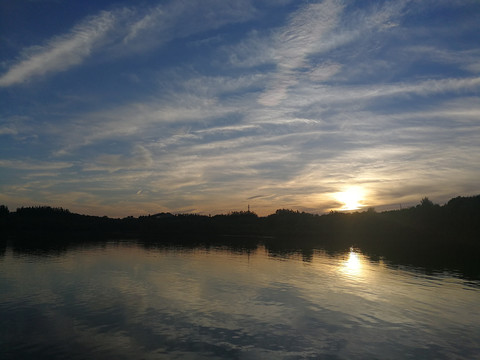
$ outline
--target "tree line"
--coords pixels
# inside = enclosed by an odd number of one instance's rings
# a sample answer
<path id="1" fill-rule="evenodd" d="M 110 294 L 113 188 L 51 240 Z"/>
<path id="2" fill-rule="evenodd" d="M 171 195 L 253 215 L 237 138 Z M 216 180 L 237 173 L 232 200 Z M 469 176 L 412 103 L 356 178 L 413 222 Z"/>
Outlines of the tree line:
<path id="1" fill-rule="evenodd" d="M 427 198 L 423 198 L 417 206 L 396 210 L 377 212 L 372 208 L 359 212 L 332 212 L 322 215 L 314 214 L 286 209 L 281 209 L 263 218 L 250 211 L 241 211 L 212 216 L 193 214 L 181 214 L 161 213 L 145 216 L 135 217 L 129 216 L 122 219 L 75 214 L 66 209 L 48 206 L 22 207 L 11 213 L 6 205 L 0 205 L 0 218 L 1 232 L 12 237 L 41 237 L 41 235 L 86 233 L 107 236 L 143 237 L 161 239 L 162 237 L 188 235 L 270 236 L 277 238 L 297 238 L 314 237 L 324 241 L 352 238 L 352 246 L 359 242 L 401 238 L 404 242 L 406 237 L 430 237 L 434 236 L 440 239 L 454 237 L 463 241 L 475 241 L 480 233 L 480 195 L 469 197 L 455 197 L 442 206 L 433 203 Z"/>
<path id="2" fill-rule="evenodd" d="M 21 207 L 12 212 L 4 205 L 0 205 L 0 223 L 2 238 L 15 243 L 27 242 L 40 245 L 55 242 L 94 240 L 109 238 L 133 238 L 148 242 L 176 242 L 180 243 L 214 241 L 227 244 L 238 242 L 261 242 L 273 245 L 295 246 L 317 245 L 341 247 L 357 247 L 373 253 L 386 253 L 399 254 L 403 252 L 411 252 L 443 251 L 452 254 L 465 251 L 478 251 L 480 247 L 480 195 L 469 197 L 456 197 L 441 206 L 424 197 L 418 205 L 409 208 L 380 212 L 370 209 L 357 212 L 332 212 L 320 215 L 286 209 L 279 209 L 274 213 L 262 218 L 250 211 L 242 211 L 212 216 L 193 214 L 181 214 L 161 213 L 145 216 L 135 217 L 129 216 L 121 219 L 75 214 L 66 209 L 46 206 L 30 207 Z"/>
<path id="3" fill-rule="evenodd" d="M 250 211 L 241 211 L 212 216 L 185 214 L 158 213 L 153 215 L 134 217 L 130 216 L 120 219 L 76 214 L 62 208 L 45 206 L 23 207 L 11 211 L 4 205 L 0 205 L 0 248 L 4 250 L 8 243 L 17 249 L 64 248 L 73 244 L 103 241 L 111 239 L 127 239 L 142 243 L 145 247 L 170 245 L 193 246 L 208 246 L 212 245 L 227 246 L 240 249 L 254 249 L 261 244 L 273 252 L 301 251 L 306 254 L 319 247 L 334 252 L 357 248 L 372 258 L 385 258 L 395 262 L 438 268 L 462 268 L 463 272 L 480 279 L 480 195 L 469 197 L 456 197 L 441 206 L 424 197 L 418 205 L 409 208 L 380 212 L 376 212 L 373 208 L 356 212 L 332 212 L 321 215 L 279 208 L 275 213 L 262 217 Z"/>

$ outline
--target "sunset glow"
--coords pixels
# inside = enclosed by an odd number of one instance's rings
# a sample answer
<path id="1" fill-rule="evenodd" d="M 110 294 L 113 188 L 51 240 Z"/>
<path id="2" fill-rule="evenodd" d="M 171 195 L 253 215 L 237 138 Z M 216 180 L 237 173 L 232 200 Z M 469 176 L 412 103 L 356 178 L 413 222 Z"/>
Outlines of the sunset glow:
<path id="1" fill-rule="evenodd" d="M 159 212 L 209 214 L 222 214 L 249 208 L 262 217 L 284 208 L 321 214 L 331 210 L 354 211 L 370 205 L 382 210 L 415 205 L 425 196 L 440 204 L 453 197 L 480 193 L 480 102 L 479 1 L 363 1 L 343 0 L 275 1 L 175 0 L 127 1 L 109 0 L 93 2 L 77 1 L 12 1 L 0 1 L 0 203 L 14 210 L 18 207 L 50 205 L 85 214 L 118 217 L 146 215 Z"/>
<path id="2" fill-rule="evenodd" d="M 364 206 L 362 203 L 364 200 L 364 192 L 361 188 L 357 187 L 351 187 L 344 191 L 336 194 L 336 200 L 337 200 L 345 205 L 339 210 L 346 211 L 353 210 L 357 210 Z"/>

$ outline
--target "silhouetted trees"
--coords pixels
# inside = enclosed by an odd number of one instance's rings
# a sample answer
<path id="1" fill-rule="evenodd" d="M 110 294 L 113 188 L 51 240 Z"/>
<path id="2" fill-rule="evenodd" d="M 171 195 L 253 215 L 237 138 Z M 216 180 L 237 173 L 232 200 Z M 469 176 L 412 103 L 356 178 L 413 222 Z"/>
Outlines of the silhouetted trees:
<path id="1" fill-rule="evenodd" d="M 6 205 L 0 205 L 0 216 L 3 232 L 7 231 L 13 234 L 24 233 L 34 236 L 39 233 L 71 232 L 99 232 L 103 234 L 115 235 L 156 237 L 182 235 L 188 236 L 195 235 L 256 235 L 282 237 L 315 237 L 320 241 L 330 239 L 336 240 L 350 238 L 356 243 L 372 243 L 401 241 L 408 244 L 418 237 L 430 238 L 461 237 L 463 242 L 472 242 L 476 240 L 480 230 L 480 195 L 472 197 L 456 197 L 443 206 L 436 205 L 426 197 L 422 199 L 419 205 L 410 208 L 378 213 L 372 208 L 362 212 L 349 213 L 333 212 L 323 215 L 318 215 L 286 209 L 280 209 L 265 218 L 249 211 L 241 211 L 223 215 L 208 216 L 193 214 L 180 214 L 162 213 L 136 218 L 131 216 L 121 219 L 81 215 L 72 213 L 66 209 L 46 206 L 18 208 L 15 212 L 10 212 Z"/>
<path id="2" fill-rule="evenodd" d="M 9 215 L 9 211 L 8 207 L 4 205 L 0 205 L 0 218 L 3 218 Z"/>
<path id="3" fill-rule="evenodd" d="M 421 207 L 425 209 L 429 209 L 433 207 L 434 207 L 434 203 L 427 197 L 423 197 L 419 205 L 416 207 Z"/>
<path id="4" fill-rule="evenodd" d="M 208 216 L 193 214 L 182 214 L 160 213 L 136 218 L 131 216 L 121 219 L 74 214 L 64 208 L 42 207 L 22 207 L 12 212 L 4 205 L 0 205 L 0 221 L 2 238 L 10 238 L 13 243 L 29 243 L 34 246 L 54 242 L 63 243 L 86 239 L 126 238 L 141 239 L 146 243 L 185 243 L 194 244 L 199 242 L 251 247 L 262 242 L 271 249 L 324 247 L 342 249 L 347 249 L 353 245 L 374 256 L 386 256 L 393 258 L 433 257 L 439 254 L 450 259 L 460 260 L 477 256 L 480 252 L 480 195 L 471 197 L 458 197 L 441 206 L 424 197 L 417 206 L 399 210 L 377 212 L 373 209 L 353 213 L 333 212 L 323 215 L 318 215 L 286 209 L 279 209 L 273 214 L 262 218 L 250 211 L 241 211 L 223 215 Z"/>

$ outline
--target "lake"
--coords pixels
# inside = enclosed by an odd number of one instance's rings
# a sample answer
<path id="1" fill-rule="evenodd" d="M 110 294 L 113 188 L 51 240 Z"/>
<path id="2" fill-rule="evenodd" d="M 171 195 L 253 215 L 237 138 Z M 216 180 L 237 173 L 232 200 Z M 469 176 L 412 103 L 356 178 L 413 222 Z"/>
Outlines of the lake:
<path id="1" fill-rule="evenodd" d="M 472 359 L 480 357 L 480 281 L 466 280 L 451 272 L 430 273 L 406 266 L 393 266 L 382 260 L 372 261 L 358 251 L 331 254 L 319 249 L 295 252 L 273 252 L 261 246 L 251 249 L 163 247 L 147 247 L 132 242 L 109 242 L 74 247 L 61 251 L 18 251 L 6 246 L 0 256 L 0 359 L 324 359 Z"/>

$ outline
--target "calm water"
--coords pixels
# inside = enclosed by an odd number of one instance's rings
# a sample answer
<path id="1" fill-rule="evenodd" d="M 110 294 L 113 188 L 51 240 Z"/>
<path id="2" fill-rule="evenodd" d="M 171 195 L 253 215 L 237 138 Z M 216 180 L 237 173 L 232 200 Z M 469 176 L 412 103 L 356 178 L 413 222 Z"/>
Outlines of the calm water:
<path id="1" fill-rule="evenodd" d="M 248 252 L 220 249 L 144 248 L 140 245 L 111 243 L 102 245 L 77 248 L 58 254 L 19 254 L 8 248 L 0 258 L 0 359 L 54 359 L 58 358 L 99 359 L 216 359 L 302 359 L 306 358 L 345 359 L 480 359 L 480 288 L 478 283 L 464 281 L 449 273 L 426 275 L 408 268 L 392 268 L 381 262 L 370 262 L 361 253 L 353 252 L 330 256 L 318 249 L 309 254 L 273 255 L 263 248 Z"/>

